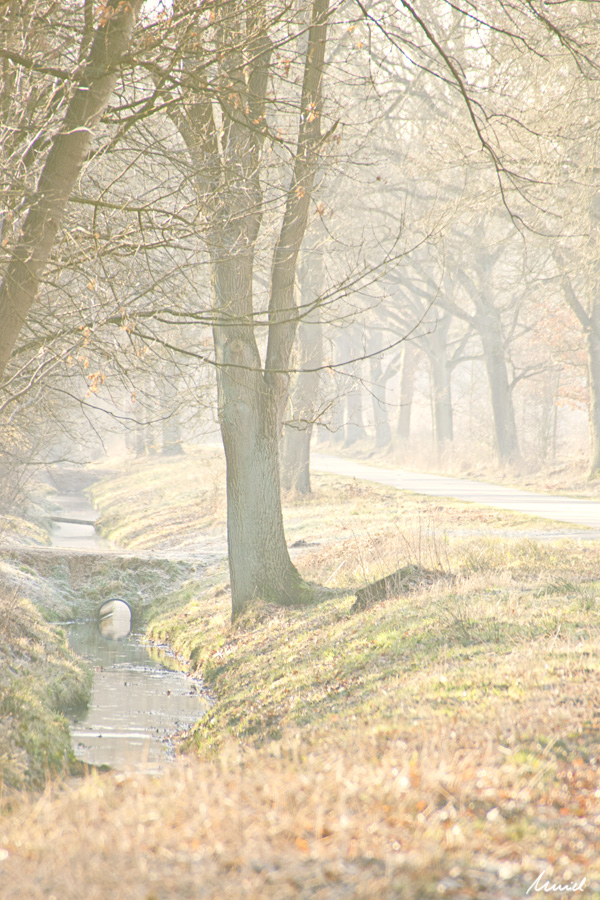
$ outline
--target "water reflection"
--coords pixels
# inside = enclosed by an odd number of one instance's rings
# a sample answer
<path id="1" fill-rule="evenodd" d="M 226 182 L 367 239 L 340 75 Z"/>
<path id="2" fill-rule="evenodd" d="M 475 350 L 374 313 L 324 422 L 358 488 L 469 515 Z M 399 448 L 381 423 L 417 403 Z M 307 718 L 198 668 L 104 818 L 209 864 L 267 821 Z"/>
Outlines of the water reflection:
<path id="1" fill-rule="evenodd" d="M 99 624 L 100 632 L 105 639 L 114 640 L 119 640 L 128 636 L 131 630 L 131 609 L 127 603 L 118 599 L 112 599 L 107 601 L 100 607 L 99 614 L 100 619 Z"/>
<path id="2" fill-rule="evenodd" d="M 174 757 L 171 735 L 189 729 L 207 709 L 207 702 L 200 692 L 201 685 L 180 672 L 168 670 L 156 656 L 156 652 L 143 645 L 138 634 L 111 640 L 101 634 L 96 622 L 74 624 L 67 629 L 69 643 L 73 650 L 91 662 L 94 668 L 94 680 L 91 700 L 85 717 L 71 726 L 74 754 L 83 761 L 95 765 L 109 765 L 116 768 L 134 767 L 155 770 L 158 764 Z"/>

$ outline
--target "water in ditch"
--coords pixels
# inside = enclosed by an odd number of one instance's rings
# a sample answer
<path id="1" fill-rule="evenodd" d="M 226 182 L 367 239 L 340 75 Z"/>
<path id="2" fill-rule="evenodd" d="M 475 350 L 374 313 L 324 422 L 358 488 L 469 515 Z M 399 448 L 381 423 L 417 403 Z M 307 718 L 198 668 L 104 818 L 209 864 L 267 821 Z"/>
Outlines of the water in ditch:
<path id="1" fill-rule="evenodd" d="M 175 757 L 174 736 L 190 729 L 206 710 L 208 701 L 202 694 L 202 683 L 164 664 L 177 667 L 177 661 L 164 649 L 157 649 L 144 644 L 141 635 L 123 633 L 123 624 L 118 620 L 127 618 L 116 601 L 114 613 L 102 615 L 98 622 L 73 623 L 66 628 L 69 646 L 93 666 L 94 676 L 91 699 L 84 716 L 70 725 L 75 757 L 90 765 L 155 770 L 162 764 Z"/>
<path id="2" fill-rule="evenodd" d="M 208 708 L 208 702 L 202 691 L 202 683 L 189 677 L 167 649 L 148 646 L 140 634 L 130 634 L 131 612 L 127 604 L 115 598 L 107 598 L 94 621 L 78 622 L 63 625 L 71 648 L 90 663 L 95 674 L 89 706 L 70 726 L 75 757 L 90 765 L 155 771 L 175 756 L 175 737 L 190 729 Z M 92 524 L 97 514 L 87 497 L 77 490 L 63 492 L 54 496 L 61 520 L 52 522 L 52 544 L 57 547 L 96 552 L 106 547 Z"/>

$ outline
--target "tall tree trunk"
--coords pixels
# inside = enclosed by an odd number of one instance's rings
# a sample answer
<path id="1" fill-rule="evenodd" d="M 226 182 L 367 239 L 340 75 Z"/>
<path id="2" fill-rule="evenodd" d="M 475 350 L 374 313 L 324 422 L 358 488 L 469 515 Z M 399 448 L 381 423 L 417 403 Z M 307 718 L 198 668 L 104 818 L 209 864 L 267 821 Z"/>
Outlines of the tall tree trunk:
<path id="1" fill-rule="evenodd" d="M 365 434 L 362 409 L 362 386 L 360 380 L 356 379 L 352 379 L 351 387 L 346 396 L 346 417 L 344 447 L 349 447 L 363 438 Z"/>
<path id="2" fill-rule="evenodd" d="M 283 605 L 296 605 L 309 598 L 310 591 L 291 562 L 285 538 L 280 495 L 278 440 L 264 399 L 259 393 L 239 401 L 222 413 L 221 426 L 227 466 L 227 529 L 232 598 L 232 616 L 234 620 L 254 601 L 258 599 Z"/>
<path id="3" fill-rule="evenodd" d="M 107 0 L 105 13 L 93 39 L 81 80 L 69 104 L 62 127 L 53 142 L 39 180 L 35 200 L 26 217 L 21 238 L 14 250 L 6 275 L 0 287 L 0 376 L 3 374 L 30 309 L 36 298 L 43 272 L 47 264 L 63 219 L 69 197 L 80 175 L 92 143 L 93 132 L 108 104 L 118 78 L 120 61 L 128 48 L 132 30 L 143 0 Z"/>
<path id="4" fill-rule="evenodd" d="M 290 180 L 283 190 L 285 205 L 271 267 L 266 356 L 263 364 L 256 340 L 253 294 L 253 262 L 263 209 L 263 189 L 261 181 L 262 150 L 266 134 L 266 101 L 273 45 L 269 37 L 268 3 L 260 2 L 248 5 L 216 2 L 212 11 L 217 48 L 216 81 L 209 86 L 210 68 L 198 54 L 199 41 L 194 36 L 184 64 L 189 75 L 187 101 L 173 117 L 194 161 L 199 204 L 206 206 L 209 223 L 207 244 L 210 256 L 213 293 L 213 324 L 220 424 L 226 458 L 228 541 L 234 621 L 258 598 L 283 604 L 302 603 L 313 594 L 291 563 L 284 534 L 280 492 L 279 440 L 289 385 L 289 365 L 298 320 L 294 288 L 297 260 L 304 237 L 321 144 L 322 81 L 329 9 L 327 0 L 312 0 L 298 113 L 299 127 Z M 218 122 L 214 114 L 215 89 L 218 93 L 220 112 Z"/>
<path id="5" fill-rule="evenodd" d="M 161 421 L 161 454 L 169 456 L 181 455 L 183 451 L 181 444 L 181 431 L 177 399 L 178 391 L 178 381 L 176 368 L 167 364 L 161 368 L 157 382 L 157 390 L 160 401 Z"/>
<path id="6" fill-rule="evenodd" d="M 351 390 L 352 380 L 351 376 L 343 368 L 336 368 L 334 379 L 336 387 L 336 396 L 332 406 L 331 425 L 331 442 L 335 445 L 343 445 L 345 437 L 346 407 L 347 403 L 347 393 Z M 348 328 L 342 327 L 338 332 L 333 343 L 336 367 L 352 357 L 352 349 Z"/>
<path id="7" fill-rule="evenodd" d="M 446 354 L 434 355 L 430 355 L 430 364 L 432 380 L 435 442 L 438 458 L 443 457 L 453 439 L 453 416 L 451 386 L 451 373 Z"/>
<path id="8" fill-rule="evenodd" d="M 345 397 L 337 395 L 333 403 L 331 409 L 331 413 L 329 433 L 329 438 L 332 444 L 337 445 L 342 445 L 344 438 L 344 425 L 345 403 Z"/>
<path id="9" fill-rule="evenodd" d="M 413 342 L 405 341 L 402 348 L 399 384 L 399 407 L 396 428 L 396 438 L 404 444 L 408 442 L 410 435 L 410 426 L 412 405 L 414 393 L 414 383 L 418 360 L 416 349 Z"/>
<path id="10" fill-rule="evenodd" d="M 370 391 L 373 412 L 375 432 L 375 448 L 380 449 L 387 447 L 391 439 L 391 430 L 388 416 L 386 400 L 386 383 L 392 373 L 391 369 L 385 377 L 382 362 L 382 357 L 378 354 L 370 357 L 369 361 L 370 375 Z M 380 334 L 373 334 L 369 352 L 373 353 L 382 346 L 382 340 Z"/>
<path id="11" fill-rule="evenodd" d="M 310 447 L 313 429 L 313 424 L 308 422 L 298 427 L 293 423 L 285 423 L 282 450 L 282 462 L 281 481 L 282 489 L 287 492 L 293 492 L 303 495 L 309 495 L 312 491 L 310 473 Z"/>
<path id="12" fill-rule="evenodd" d="M 451 370 L 448 358 L 448 334 L 452 319 L 451 315 L 445 312 L 438 318 L 434 329 L 428 340 L 429 356 L 433 398 L 433 420 L 436 451 L 438 459 L 442 459 L 453 439 L 453 417 L 451 383 Z"/>
<path id="13" fill-rule="evenodd" d="M 362 331 L 351 325 L 347 330 L 348 336 L 348 346 L 349 352 L 348 359 L 358 359 L 348 368 L 351 373 L 348 377 L 345 400 L 346 412 L 344 434 L 344 447 L 349 447 L 358 441 L 364 438 L 365 434 L 363 415 L 363 405 L 361 373 L 362 363 L 359 358 L 364 354 L 365 348 L 361 341 Z"/>
<path id="14" fill-rule="evenodd" d="M 589 478 L 594 478 L 600 475 L 600 299 L 594 298 L 591 310 L 587 311 L 579 300 L 571 278 L 564 272 L 561 281 L 566 301 L 577 317 L 585 333 L 588 353 L 588 377 L 590 393 L 589 419 L 591 446 Z M 555 257 L 560 267 L 565 265 L 564 261 L 559 253 L 555 251 Z"/>
<path id="15" fill-rule="evenodd" d="M 588 363 L 590 398 L 589 416 L 591 445 L 590 474 L 591 478 L 600 476 L 600 302 L 594 306 L 590 319 L 590 326 L 586 334 L 588 354 Z"/>
<path id="16" fill-rule="evenodd" d="M 298 364 L 308 370 L 298 373 L 290 395 L 290 415 L 284 426 L 282 453 L 282 488 L 287 491 L 294 490 L 301 494 L 311 493 L 310 470 L 310 447 L 314 421 L 317 412 L 319 388 L 319 371 L 309 371 L 321 365 L 323 356 L 322 347 L 322 328 L 319 322 L 302 322 L 298 330 Z"/>
<path id="17" fill-rule="evenodd" d="M 318 410 L 320 373 L 316 370 L 323 362 L 322 327 L 319 319 L 309 314 L 299 325 L 297 334 L 295 368 L 301 369 L 293 380 L 289 400 L 289 414 L 284 425 L 281 462 L 281 481 L 284 490 L 307 494 L 311 492 L 310 469 L 310 447 L 314 420 Z M 317 251 L 303 251 L 299 272 L 300 289 L 302 309 L 307 312 L 318 299 L 322 286 L 323 270 L 321 253 Z"/>
<path id="18" fill-rule="evenodd" d="M 494 303 L 494 294 L 493 271 L 502 254 L 502 244 L 493 252 L 486 251 L 481 247 L 476 251 L 474 259 L 478 285 L 474 283 L 466 273 L 462 273 L 470 292 L 476 308 L 476 314 L 469 319 L 478 332 L 481 340 L 490 389 L 494 424 L 495 444 L 498 461 L 503 465 L 513 465 L 521 461 L 512 391 L 509 376 L 501 313 Z"/>
<path id="19" fill-rule="evenodd" d="M 280 493 L 278 408 L 265 384 L 252 324 L 215 324 L 214 337 L 218 369 L 219 417 L 226 461 L 228 547 L 232 597 L 232 618 L 236 619 L 255 599 L 260 599 L 285 605 L 301 602 L 306 595 L 306 587 L 290 559 L 284 532 Z M 229 311 L 228 298 L 236 296 L 238 304 L 252 303 L 252 247 L 243 255 L 240 250 L 241 238 L 235 241 L 239 251 L 234 254 L 218 253 L 213 256 L 213 282 L 215 310 Z"/>
<path id="20" fill-rule="evenodd" d="M 496 448 L 499 462 L 503 464 L 512 465 L 519 462 L 520 456 L 514 407 L 505 354 L 499 313 L 493 308 L 486 307 L 480 318 L 481 326 L 479 330 L 483 348 L 490 389 L 494 422 Z"/>

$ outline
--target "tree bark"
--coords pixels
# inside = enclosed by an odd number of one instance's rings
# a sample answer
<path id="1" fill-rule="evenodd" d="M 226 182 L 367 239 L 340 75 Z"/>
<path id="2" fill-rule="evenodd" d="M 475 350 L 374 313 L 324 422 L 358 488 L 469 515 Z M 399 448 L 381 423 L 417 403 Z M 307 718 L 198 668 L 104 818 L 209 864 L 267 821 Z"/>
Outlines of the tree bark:
<path id="1" fill-rule="evenodd" d="M 283 437 L 281 481 L 282 489 L 287 492 L 295 492 L 301 495 L 309 495 L 312 491 L 310 472 L 310 447 L 313 428 L 312 423 L 308 423 L 303 426 L 296 427 L 293 423 L 286 423 Z"/>
<path id="2" fill-rule="evenodd" d="M 439 356 L 430 356 L 433 394 L 434 428 L 436 447 L 438 458 L 442 457 L 453 440 L 453 418 L 451 384 L 451 373 L 446 356 L 443 354 Z"/>
<path id="3" fill-rule="evenodd" d="M 336 366 L 334 380 L 336 395 L 332 406 L 330 440 L 333 445 L 344 445 L 347 417 L 347 396 L 351 390 L 353 381 L 348 369 L 340 365 L 353 357 L 352 343 L 350 335 L 350 328 L 343 327 L 338 329 L 334 339 L 332 339 L 334 358 Z"/>
<path id="4" fill-rule="evenodd" d="M 375 448 L 380 449 L 387 447 L 391 439 L 391 430 L 388 416 L 386 400 L 386 384 L 394 370 L 389 370 L 384 377 L 381 355 L 374 355 L 369 358 L 370 376 L 370 391 L 372 402 L 375 432 Z M 373 353 L 376 349 L 380 349 L 383 343 L 379 334 L 372 335 L 372 343 L 369 347 L 369 352 Z"/>
<path id="5" fill-rule="evenodd" d="M 448 334 L 452 318 L 450 314 L 445 313 L 436 321 L 436 326 L 429 338 L 427 346 L 431 372 L 434 428 L 436 451 L 438 459 L 442 459 L 453 439 L 453 417 L 451 383 L 451 369 L 448 357 Z"/>
<path id="6" fill-rule="evenodd" d="M 227 467 L 227 530 L 232 599 L 232 620 L 236 619 L 257 599 L 282 605 L 297 605 L 311 598 L 311 592 L 291 562 L 285 538 L 280 493 L 278 435 L 274 427 L 268 401 L 262 393 L 251 396 L 241 393 L 221 411 L 221 427 Z"/>
<path id="7" fill-rule="evenodd" d="M 329 441 L 334 445 L 342 445 L 344 438 L 345 397 L 337 386 L 337 393 L 331 409 L 330 425 L 328 435 Z M 338 385 L 340 381 L 344 384 L 347 379 L 343 376 L 338 379 Z"/>
<path id="8" fill-rule="evenodd" d="M 168 456 L 174 456 L 182 454 L 180 419 L 177 400 L 178 392 L 178 379 L 175 367 L 167 364 L 161 367 L 157 381 L 157 389 L 160 402 L 161 422 L 161 454 Z"/>
<path id="9" fill-rule="evenodd" d="M 586 334 L 586 339 L 588 351 L 588 363 L 590 398 L 589 417 L 591 446 L 590 469 L 590 478 L 600 477 L 600 304 L 596 304 L 590 317 L 590 326 Z"/>
<path id="10" fill-rule="evenodd" d="M 494 424 L 494 437 L 497 459 L 502 465 L 516 465 L 521 459 L 511 383 L 509 377 L 506 346 L 501 310 L 494 303 L 493 269 L 502 256 L 503 247 L 500 243 L 493 252 L 479 247 L 473 256 L 474 272 L 473 276 L 459 266 L 456 271 L 456 276 L 468 291 L 476 311 L 470 315 L 455 304 L 451 298 L 441 300 L 448 311 L 467 322 L 478 334 L 481 341 L 490 390 Z"/>
<path id="11" fill-rule="evenodd" d="M 252 324 L 240 322 L 214 326 L 219 402 L 219 418 L 226 460 L 227 508 L 227 529 L 232 598 L 232 617 L 234 621 L 253 601 L 260 599 L 285 605 L 300 602 L 306 597 L 305 586 L 290 559 L 285 538 L 281 505 L 278 449 L 279 435 L 278 410 L 265 386 L 261 364 Z M 235 297 L 237 305 L 252 303 L 252 247 L 246 253 L 214 254 L 212 263 L 215 312 L 230 309 L 229 298 Z M 238 235 L 237 246 L 242 244 Z"/>
<path id="12" fill-rule="evenodd" d="M 344 447 L 349 447 L 363 438 L 365 433 L 364 428 L 362 409 L 362 386 L 359 379 L 354 378 L 346 397 L 346 409 L 347 413 L 346 417 Z"/>
<path id="13" fill-rule="evenodd" d="M 62 127 L 54 139 L 39 180 L 35 200 L 25 219 L 22 236 L 14 251 L 5 277 L 0 287 L 0 376 L 4 373 L 18 337 L 37 295 L 42 275 L 54 246 L 70 194 L 81 173 L 91 146 L 94 129 L 108 105 L 117 80 L 120 62 L 129 45 L 132 29 L 144 0 L 107 0 L 101 22 L 95 33 L 81 80 L 68 107 Z"/>
<path id="14" fill-rule="evenodd" d="M 220 423 L 226 459 L 228 541 L 233 621 L 258 599 L 284 604 L 301 603 L 312 597 L 312 589 L 304 582 L 290 560 L 284 533 L 280 491 L 279 441 L 289 382 L 289 363 L 298 320 L 294 291 L 297 260 L 307 224 L 310 199 L 319 158 L 322 84 L 329 0 L 312 0 L 299 111 L 299 132 L 290 182 L 284 192 L 285 207 L 271 269 L 266 359 L 263 366 L 256 339 L 253 294 L 253 271 L 255 246 L 262 218 L 261 153 L 267 129 L 259 126 L 266 121 L 265 109 L 272 44 L 269 39 L 266 4 L 259 3 L 249 8 L 216 2 L 213 10 L 217 48 L 217 82 L 204 92 L 201 85 L 207 76 L 194 44 L 184 66 L 191 73 L 182 112 L 172 115 L 197 167 L 198 200 L 207 207 L 207 245 L 211 262 L 215 355 Z M 217 87 L 223 123 L 217 126 L 211 101 Z"/>
<path id="15" fill-rule="evenodd" d="M 480 325 L 479 331 L 483 348 L 491 395 L 495 432 L 495 439 L 498 458 L 502 464 L 513 465 L 520 461 L 520 455 L 513 398 L 509 380 L 499 313 L 491 305 L 480 311 Z"/>
<path id="16" fill-rule="evenodd" d="M 288 402 L 289 411 L 284 427 L 281 454 L 281 474 L 282 488 L 286 491 L 295 491 L 301 494 L 311 493 L 310 468 L 310 447 L 314 421 L 317 414 L 320 377 L 319 369 L 323 360 L 322 327 L 319 317 L 318 300 L 322 289 L 323 271 L 321 251 L 312 249 L 303 250 L 298 275 L 302 311 L 305 316 L 298 326 L 296 345 L 295 368 L 302 370 L 295 374 Z"/>
<path id="17" fill-rule="evenodd" d="M 588 361 L 588 378 L 590 394 L 589 416 L 590 438 L 591 448 L 589 477 L 594 478 L 600 476 L 600 300 L 594 299 L 590 313 L 586 310 L 578 298 L 571 280 L 567 274 L 563 274 L 562 284 L 566 301 L 577 317 L 583 329 L 586 338 Z M 555 257 L 559 265 L 564 267 L 564 261 L 556 250 Z"/>
<path id="18" fill-rule="evenodd" d="M 407 443 L 410 437 L 410 427 L 412 404 L 414 393 L 414 380 L 418 362 L 416 350 L 414 344 L 409 341 L 404 341 L 402 349 L 399 385 L 400 392 L 398 416 L 396 427 L 396 438 L 403 443 Z"/>
<path id="19" fill-rule="evenodd" d="M 363 363 L 360 358 L 366 351 L 361 340 L 363 331 L 352 325 L 345 329 L 347 338 L 347 359 L 354 359 L 358 361 L 351 364 L 347 370 L 349 374 L 345 380 L 345 402 L 344 447 L 349 447 L 358 441 L 363 439 L 365 435 L 363 412 L 362 386 L 361 371 Z"/>

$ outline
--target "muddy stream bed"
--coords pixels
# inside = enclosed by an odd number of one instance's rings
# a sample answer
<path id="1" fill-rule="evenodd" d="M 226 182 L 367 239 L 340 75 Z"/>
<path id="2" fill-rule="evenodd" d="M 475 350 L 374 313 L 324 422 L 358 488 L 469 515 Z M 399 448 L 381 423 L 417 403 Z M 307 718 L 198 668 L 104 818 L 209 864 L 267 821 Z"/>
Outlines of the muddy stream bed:
<path id="1" fill-rule="evenodd" d="M 131 609 L 117 597 L 107 597 L 93 620 L 61 623 L 72 649 L 88 661 L 93 670 L 94 678 L 90 703 L 84 714 L 71 722 L 71 734 L 75 757 L 90 765 L 155 771 L 175 758 L 175 736 L 191 728 L 208 708 L 208 701 L 202 693 L 202 683 L 186 674 L 184 667 L 167 648 L 151 646 L 144 642 L 143 635 L 131 632 Z M 52 522 L 51 538 L 54 546 L 94 552 L 109 547 L 97 534 L 93 523 L 99 515 L 81 491 L 62 491 L 52 498 L 59 508 Z"/>

